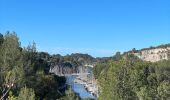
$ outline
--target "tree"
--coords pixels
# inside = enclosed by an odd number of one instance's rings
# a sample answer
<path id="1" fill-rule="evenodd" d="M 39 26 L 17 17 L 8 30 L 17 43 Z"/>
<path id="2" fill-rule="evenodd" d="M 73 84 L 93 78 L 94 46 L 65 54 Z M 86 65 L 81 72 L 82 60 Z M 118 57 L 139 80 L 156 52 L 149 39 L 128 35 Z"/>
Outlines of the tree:
<path id="1" fill-rule="evenodd" d="M 56 76 L 55 75 L 48 72 L 51 59 L 54 59 L 47 53 L 38 53 L 36 50 L 36 45 L 35 43 L 31 44 L 26 48 L 23 49 L 21 48 L 19 40 L 17 36 L 14 31 L 13 33 L 7 32 L 2 38 L 0 34 L 0 41 L 3 40 L 3 41 L 0 45 L 0 100 L 7 100 L 5 99 L 12 100 L 27 100 L 44 99 L 48 99 L 52 100 L 55 99 L 59 99 L 62 95 L 63 97 L 63 92 L 61 94 L 60 91 L 64 91 L 64 90 L 59 89 L 59 87 L 63 87 L 64 84 L 65 86 L 65 78 Z M 23 87 L 26 86 L 28 87 Z"/>
<path id="2" fill-rule="evenodd" d="M 34 91 L 33 89 L 26 88 L 28 87 L 25 87 L 21 88 L 21 89 L 19 93 L 19 95 L 17 99 L 18 100 L 35 100 L 35 96 Z"/>
<path id="3" fill-rule="evenodd" d="M 1 79 L 0 83 L 0 87 L 3 91 L 1 94 L 0 92 L 1 98 L 5 98 L 11 88 L 18 87 L 22 87 L 23 85 L 23 75 L 24 77 L 23 70 L 23 66 L 21 53 L 20 49 L 20 45 L 19 40 L 15 32 L 11 33 L 7 32 L 4 36 L 4 40 L 2 45 L 0 49 L 0 79 Z"/>
<path id="4" fill-rule="evenodd" d="M 132 51 L 132 53 L 136 53 L 137 52 L 136 48 L 133 48 Z"/>
<path id="5" fill-rule="evenodd" d="M 107 99 L 108 100 L 113 100 L 111 99 L 118 100 L 127 100 L 136 99 L 137 97 L 134 91 L 133 92 L 133 88 L 130 83 L 129 76 L 130 72 L 129 71 L 130 62 L 129 62 L 125 60 L 121 60 L 117 61 L 112 61 L 107 65 L 110 66 L 108 70 L 104 73 L 104 72 L 100 75 L 99 80 L 99 85 L 101 88 L 101 93 L 99 97 L 99 100 Z"/>
<path id="6" fill-rule="evenodd" d="M 73 92 L 71 88 L 70 88 L 65 92 L 65 96 L 59 100 L 81 100 L 78 95 Z"/>
<path id="7" fill-rule="evenodd" d="M 113 59 L 118 61 L 119 60 L 121 59 L 121 52 L 116 52 L 116 53 L 113 57 Z"/>
<path id="8" fill-rule="evenodd" d="M 13 95 L 11 91 L 10 90 L 9 95 L 7 99 L 8 100 L 17 100 L 17 97 Z"/>
<path id="9" fill-rule="evenodd" d="M 26 76 L 29 76 L 36 73 L 36 70 L 35 70 L 37 66 L 36 65 L 37 59 L 36 61 L 37 55 L 36 49 L 36 45 L 33 41 L 33 43 L 28 45 L 26 49 L 25 47 L 22 52 L 23 57 L 22 61 L 24 66 L 24 72 Z"/>
<path id="10" fill-rule="evenodd" d="M 1 46 L 4 40 L 3 37 L 3 36 L 0 32 L 0 46 Z"/>
<path id="11" fill-rule="evenodd" d="M 165 81 L 164 82 L 163 81 L 157 89 L 158 89 L 158 95 L 161 100 L 169 100 L 170 98 L 170 83 Z"/>

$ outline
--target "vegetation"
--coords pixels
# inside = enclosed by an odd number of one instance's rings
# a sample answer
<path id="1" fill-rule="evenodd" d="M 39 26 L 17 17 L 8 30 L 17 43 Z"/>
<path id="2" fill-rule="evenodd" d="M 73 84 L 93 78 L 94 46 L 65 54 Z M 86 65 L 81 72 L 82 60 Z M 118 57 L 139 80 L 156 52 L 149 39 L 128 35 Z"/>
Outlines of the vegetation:
<path id="1" fill-rule="evenodd" d="M 59 77 L 49 73 L 52 58 L 53 60 L 54 58 L 47 53 L 41 52 L 37 52 L 36 49 L 36 44 L 34 43 L 29 45 L 25 48 L 21 48 L 21 46 L 18 38 L 15 32 L 12 33 L 8 32 L 4 34 L 5 35 L 0 34 L 0 100 L 6 100 L 4 99 L 15 100 L 44 100 L 42 99 L 49 100 L 53 100 L 62 98 L 65 96 L 65 92 L 64 94 L 66 88 L 61 88 L 65 83 L 65 78 L 63 77 Z"/>
<path id="2" fill-rule="evenodd" d="M 151 46 L 148 48 L 142 48 L 141 50 L 137 50 L 134 48 L 130 51 L 128 52 L 132 53 L 135 53 L 146 50 L 154 49 L 161 48 L 165 49 L 169 47 L 170 47 L 170 43 L 168 44 L 164 44 L 157 46 Z"/>
<path id="3" fill-rule="evenodd" d="M 165 60 L 154 63 L 142 61 L 133 55 L 126 53 L 122 55 L 118 51 L 115 56 L 106 58 L 94 58 L 89 55 L 85 54 L 73 54 L 65 56 L 57 55 L 50 55 L 45 52 L 36 52 L 36 45 L 34 42 L 23 49 L 15 32 L 12 33 L 8 32 L 4 34 L 5 35 L 0 34 L 0 100 L 62 100 L 81 100 L 81 98 L 69 88 L 68 90 L 65 86 L 66 79 L 49 73 L 50 67 L 57 65 L 61 65 L 61 67 L 70 66 L 71 69 L 76 70 L 80 66 L 87 64 L 97 64 L 93 69 L 94 77 L 97 79 L 99 87 L 99 100 L 170 100 L 170 60 Z M 137 52 L 135 48 L 131 52 Z M 170 45 L 163 45 L 164 48 Z M 89 98 L 85 100 L 90 100 Z"/>
<path id="4" fill-rule="evenodd" d="M 81 100 L 81 98 L 70 89 L 72 88 L 70 88 L 65 92 L 65 96 L 59 100 Z"/>
<path id="5" fill-rule="evenodd" d="M 166 61 L 162 61 L 155 63 L 141 61 L 132 55 L 125 55 L 118 60 L 111 60 L 103 64 L 104 63 L 99 64 L 95 67 L 94 68 L 94 73 L 98 81 L 98 82 L 100 89 L 100 93 L 99 100 L 169 100 L 170 98 L 170 60 Z"/>
<path id="6" fill-rule="evenodd" d="M 64 56 L 58 55 L 60 54 L 56 55 L 53 55 L 49 58 L 51 69 L 50 71 L 53 73 L 57 73 L 58 75 L 65 74 L 78 73 L 80 70 L 81 68 L 81 71 L 85 71 L 85 70 L 87 67 L 83 65 L 90 64 L 96 63 L 95 62 L 95 58 L 94 58 L 91 56 L 87 54 L 82 54 L 76 53 L 74 54 Z"/>

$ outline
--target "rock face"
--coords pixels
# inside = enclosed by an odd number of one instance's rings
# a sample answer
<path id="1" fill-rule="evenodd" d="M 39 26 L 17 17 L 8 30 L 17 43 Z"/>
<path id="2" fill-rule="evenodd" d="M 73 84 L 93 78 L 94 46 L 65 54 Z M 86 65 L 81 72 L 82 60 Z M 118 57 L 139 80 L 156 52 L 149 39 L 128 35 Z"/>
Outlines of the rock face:
<path id="1" fill-rule="evenodd" d="M 93 63 L 94 63 L 96 59 L 91 56 L 87 54 L 82 54 L 76 53 L 74 54 L 64 56 L 56 55 L 55 54 L 52 58 L 54 59 L 50 60 L 50 68 L 49 72 L 51 73 L 55 73 L 57 75 L 62 76 L 75 73 L 79 73 L 86 72 L 87 66 L 84 65 L 93 65 Z"/>
<path id="2" fill-rule="evenodd" d="M 154 48 L 142 50 L 136 51 L 138 52 L 132 53 L 141 59 L 145 61 L 156 62 L 162 60 L 166 60 L 170 59 L 170 47 L 162 47 L 164 48 L 159 47 L 158 48 Z"/>
<path id="3" fill-rule="evenodd" d="M 50 73 L 55 73 L 57 75 L 61 76 L 65 74 L 77 73 L 75 72 L 77 72 L 77 68 L 76 67 L 78 66 L 75 66 L 68 62 L 65 62 L 57 64 L 55 66 L 51 66 L 50 71 Z"/>

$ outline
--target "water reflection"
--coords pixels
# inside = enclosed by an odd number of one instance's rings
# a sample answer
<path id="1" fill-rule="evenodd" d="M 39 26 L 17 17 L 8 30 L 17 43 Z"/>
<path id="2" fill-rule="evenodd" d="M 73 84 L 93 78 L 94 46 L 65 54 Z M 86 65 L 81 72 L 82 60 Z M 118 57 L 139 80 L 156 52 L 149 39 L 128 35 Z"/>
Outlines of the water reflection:
<path id="1" fill-rule="evenodd" d="M 96 97 L 95 97 L 88 92 L 83 85 L 76 83 L 74 83 L 74 79 L 78 76 L 67 76 L 67 84 L 71 86 L 74 92 L 75 92 L 79 94 L 81 98 L 89 98 L 96 99 Z"/>

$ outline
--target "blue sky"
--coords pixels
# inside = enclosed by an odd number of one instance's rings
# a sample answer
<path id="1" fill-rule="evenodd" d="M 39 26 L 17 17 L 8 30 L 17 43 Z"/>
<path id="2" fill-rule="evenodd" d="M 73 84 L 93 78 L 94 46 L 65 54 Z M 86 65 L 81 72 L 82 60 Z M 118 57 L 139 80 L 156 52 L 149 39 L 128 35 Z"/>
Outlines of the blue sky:
<path id="1" fill-rule="evenodd" d="M 64 55 L 77 52 L 86 53 L 90 54 L 96 57 L 111 56 L 117 51 L 123 52 L 135 48 L 139 49 L 145 47 L 154 46 L 156 45 L 170 43 L 170 0 L 0 0 L 0 32 L 3 33 L 7 31 L 15 31 L 18 35 L 23 46 L 27 46 L 30 42 L 35 41 L 37 45 L 38 51 L 45 51 L 50 53 L 55 54 L 59 53 Z"/>

